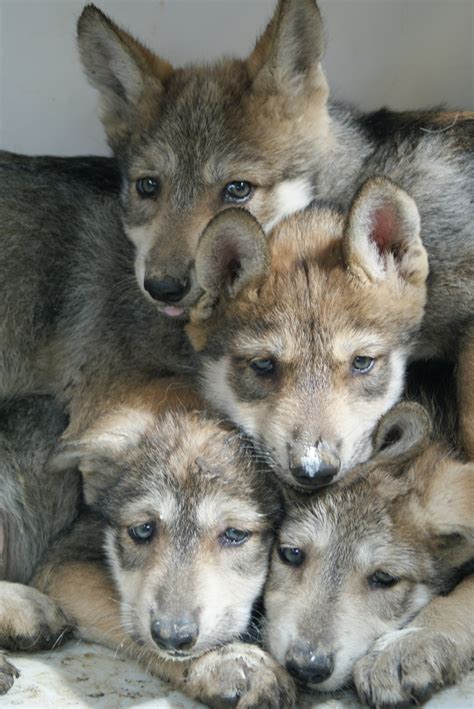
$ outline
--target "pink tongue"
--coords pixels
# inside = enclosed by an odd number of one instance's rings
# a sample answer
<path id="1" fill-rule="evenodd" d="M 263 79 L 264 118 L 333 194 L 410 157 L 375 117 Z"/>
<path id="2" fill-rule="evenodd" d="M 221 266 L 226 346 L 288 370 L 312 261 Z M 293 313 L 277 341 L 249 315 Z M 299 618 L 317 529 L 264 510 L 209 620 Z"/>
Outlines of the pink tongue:
<path id="1" fill-rule="evenodd" d="M 184 309 L 182 307 L 172 306 L 165 306 L 162 308 L 162 312 L 166 315 L 170 317 L 176 317 L 181 315 L 184 313 Z"/>

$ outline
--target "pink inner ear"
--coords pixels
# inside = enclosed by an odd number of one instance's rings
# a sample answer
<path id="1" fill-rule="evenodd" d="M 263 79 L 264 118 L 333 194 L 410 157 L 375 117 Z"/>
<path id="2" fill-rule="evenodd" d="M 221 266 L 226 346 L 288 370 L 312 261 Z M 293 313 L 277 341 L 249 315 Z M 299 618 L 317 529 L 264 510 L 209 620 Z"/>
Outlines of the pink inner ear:
<path id="1" fill-rule="evenodd" d="M 376 244 L 380 254 L 392 250 L 396 239 L 396 216 L 392 205 L 385 205 L 375 210 L 372 219 L 372 227 L 370 235 L 370 239 Z"/>

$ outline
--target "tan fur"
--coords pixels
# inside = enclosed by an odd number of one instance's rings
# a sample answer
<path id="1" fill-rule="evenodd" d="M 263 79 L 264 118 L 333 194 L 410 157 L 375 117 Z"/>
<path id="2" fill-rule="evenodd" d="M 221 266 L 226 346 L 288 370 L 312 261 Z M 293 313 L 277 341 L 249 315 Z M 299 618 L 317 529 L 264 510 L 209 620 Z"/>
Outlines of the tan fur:
<path id="1" fill-rule="evenodd" d="M 301 461 L 321 461 L 341 475 L 370 454 L 370 436 L 379 418 L 401 395 L 405 364 L 412 349 L 424 311 L 428 270 L 427 256 L 419 236 L 419 216 L 412 199 L 387 179 L 371 179 L 357 195 L 346 219 L 336 211 L 317 207 L 283 220 L 266 242 L 262 229 L 258 235 L 255 221 L 240 210 L 227 211 L 216 217 L 201 238 L 204 254 L 199 247 L 196 259 L 196 276 L 205 294 L 192 312 L 187 334 L 201 361 L 202 391 L 208 401 L 261 443 L 284 481 L 295 485 L 295 475 L 290 471 L 299 467 Z M 239 275 L 230 283 L 226 281 L 224 256 L 231 246 L 240 260 Z M 253 360 L 269 358 L 275 363 L 275 375 L 263 378 L 251 371 Z M 352 360 L 358 356 L 369 356 L 375 363 L 373 370 L 362 376 L 352 371 Z M 247 263 L 249 234 L 256 245 L 250 267 Z M 232 234 L 233 243 L 223 245 L 222 234 Z M 268 248 L 268 260 L 256 257 L 262 248 Z M 381 250 L 371 242 L 381 233 Z M 213 278 L 209 277 L 210 266 L 221 271 Z M 307 484 L 318 483 L 314 476 Z"/>
<path id="2" fill-rule="evenodd" d="M 402 702 L 415 696 L 426 699 L 432 691 L 457 682 L 469 669 L 474 652 L 474 580 L 471 575 L 447 596 L 434 598 L 406 627 L 407 633 L 393 639 L 382 649 L 376 646 L 368 655 L 360 659 L 354 666 L 354 681 L 361 696 L 365 702 L 378 706 Z"/>

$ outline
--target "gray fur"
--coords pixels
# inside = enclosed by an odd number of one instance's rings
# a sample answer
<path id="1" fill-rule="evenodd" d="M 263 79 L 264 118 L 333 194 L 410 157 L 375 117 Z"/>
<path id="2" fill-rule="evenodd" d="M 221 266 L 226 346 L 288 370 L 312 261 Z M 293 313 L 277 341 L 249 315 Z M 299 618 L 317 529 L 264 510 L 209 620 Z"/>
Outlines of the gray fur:
<path id="1" fill-rule="evenodd" d="M 62 475 L 48 474 L 44 468 L 45 462 L 66 424 L 65 416 L 54 405 L 51 397 L 31 397 L 3 403 L 0 416 L 0 530 L 4 536 L 3 546 L 0 550 L 0 579 L 26 583 L 31 577 L 34 568 L 53 538 L 74 520 L 80 495 L 80 475 L 76 470 L 69 471 Z"/>
<path id="2" fill-rule="evenodd" d="M 115 162 L 100 158 L 28 158 L 1 153 L 0 161 L 0 394 L 4 397 L 26 393 L 53 392 L 66 407 L 83 395 L 85 389 L 106 393 L 114 380 L 128 378 L 128 372 L 140 371 L 144 377 L 155 376 L 161 368 L 186 368 L 190 362 L 179 324 L 166 319 L 141 295 L 133 273 L 133 248 L 123 233 L 120 220 L 119 188 L 120 180 Z"/>

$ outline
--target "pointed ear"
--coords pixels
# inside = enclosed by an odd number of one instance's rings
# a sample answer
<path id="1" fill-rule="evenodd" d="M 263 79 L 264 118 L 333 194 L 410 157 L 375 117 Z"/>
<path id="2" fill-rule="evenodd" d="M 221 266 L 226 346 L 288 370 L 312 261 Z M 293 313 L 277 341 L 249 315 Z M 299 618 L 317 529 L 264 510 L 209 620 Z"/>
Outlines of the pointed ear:
<path id="1" fill-rule="evenodd" d="M 282 93 L 295 94 L 303 89 L 324 90 L 327 94 L 327 83 L 320 64 L 324 50 L 324 40 L 321 16 L 315 0 L 279 0 L 276 10 L 273 17 L 247 61 L 247 65 L 253 84 L 253 90 L 257 93 Z"/>
<path id="2" fill-rule="evenodd" d="M 191 315 L 193 320 L 203 320 L 208 318 L 216 304 L 222 297 L 235 298 L 245 286 L 252 282 L 257 285 L 268 273 L 270 261 L 269 250 L 266 237 L 259 223 L 248 211 L 240 208 L 229 208 L 219 213 L 206 227 L 199 240 L 195 261 L 196 280 L 204 293 Z"/>
<path id="3" fill-rule="evenodd" d="M 155 422 L 155 417 L 148 412 L 133 410 L 123 410 L 103 417 L 92 427 L 75 439 L 63 438 L 54 450 L 47 463 L 47 469 L 51 472 L 62 472 L 70 468 L 79 467 L 83 477 L 85 501 L 89 504 L 94 504 L 101 492 L 109 486 L 120 474 L 122 457 L 127 450 L 136 445 L 144 434 Z"/>
<path id="4" fill-rule="evenodd" d="M 428 258 L 420 237 L 420 223 L 419 212 L 413 199 L 393 182 L 386 177 L 375 177 L 366 181 L 357 194 L 350 209 L 346 223 L 343 243 L 345 262 L 349 269 L 361 282 L 372 283 L 384 280 L 394 273 L 415 286 L 423 286 L 428 275 Z"/>
<path id="5" fill-rule="evenodd" d="M 111 148 L 118 150 L 128 138 L 133 115 L 140 101 L 156 102 L 163 90 L 162 81 L 172 73 L 172 67 L 144 47 L 130 35 L 116 25 L 103 13 L 93 5 L 87 5 L 80 16 L 78 23 L 78 43 L 82 62 L 87 76 L 92 85 L 100 91 L 102 102 L 102 118 Z M 141 109 L 141 115 L 147 112 Z"/>
<path id="6" fill-rule="evenodd" d="M 419 404 L 412 402 L 402 402 L 391 409 L 380 421 L 373 437 L 374 461 L 386 461 L 403 462 L 420 450 L 429 442 L 432 429 L 432 423 L 429 415 L 425 408 Z"/>
<path id="7" fill-rule="evenodd" d="M 447 460 L 438 466 L 430 478 L 430 483 L 426 493 L 427 503 L 425 509 L 427 522 L 441 535 L 460 535 L 469 539 L 474 542 L 474 463 L 465 463 L 455 460 Z"/>

